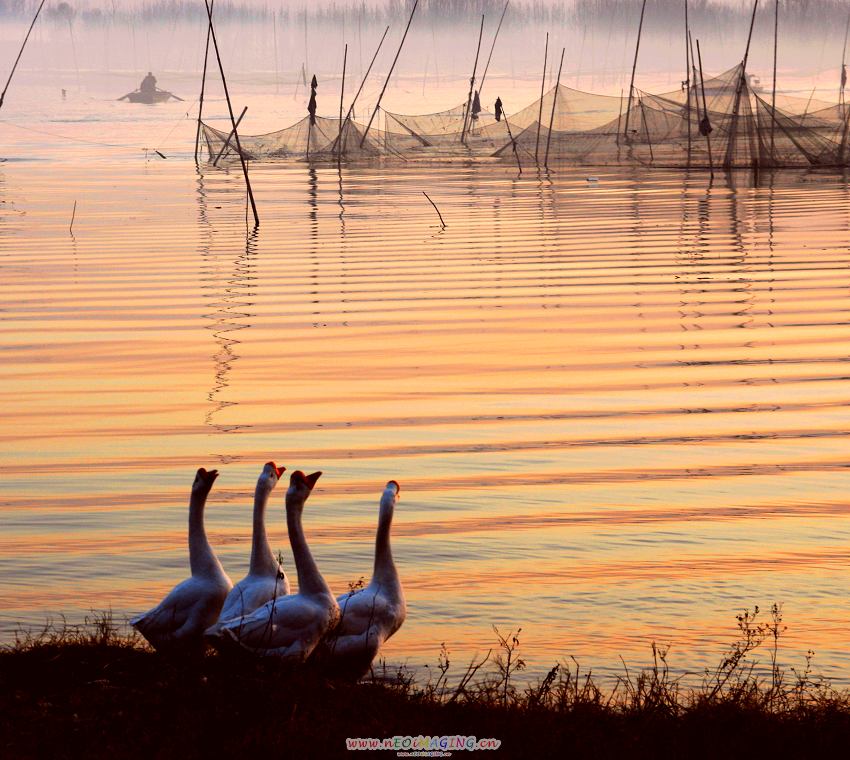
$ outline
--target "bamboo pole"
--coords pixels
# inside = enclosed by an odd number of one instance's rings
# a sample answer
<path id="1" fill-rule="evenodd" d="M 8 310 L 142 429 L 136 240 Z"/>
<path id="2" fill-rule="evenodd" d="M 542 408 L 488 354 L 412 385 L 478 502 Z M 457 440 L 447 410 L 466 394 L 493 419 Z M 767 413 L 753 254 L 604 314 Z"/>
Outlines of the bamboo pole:
<path id="1" fill-rule="evenodd" d="M 702 95 L 704 119 L 708 120 L 708 113 L 704 82 L 704 75 L 701 57 L 701 52 L 699 40 L 697 38 L 697 53 L 699 65 L 701 93 Z M 710 132 L 706 130 L 706 138 L 709 161 L 710 176 L 713 180 L 714 174 L 712 151 L 710 137 Z"/>
<path id="2" fill-rule="evenodd" d="M 771 162 L 774 162 L 774 145 L 776 114 L 776 92 L 777 70 L 778 38 L 779 0 L 775 0 L 774 37 L 773 64 L 771 115 L 770 152 Z"/>
<path id="3" fill-rule="evenodd" d="M 474 86 L 477 70 L 477 65 L 480 53 L 480 48 L 483 34 L 484 16 L 482 13 L 478 43 L 472 75 L 470 79 L 470 87 L 464 115 L 464 120 L 461 135 L 461 142 L 464 143 L 469 118 Z"/>
<path id="4" fill-rule="evenodd" d="M 494 37 L 479 87 L 479 96 L 483 88 L 489 68 L 490 63 L 500 31 L 510 0 L 506 0 L 506 2 L 499 21 Z"/>
<path id="5" fill-rule="evenodd" d="M 687 100 L 686 111 L 688 139 L 688 154 L 687 163 L 690 168 L 692 149 L 691 109 L 691 101 L 690 74 L 691 68 L 690 61 L 689 36 L 688 0 L 685 0 L 685 41 L 686 63 L 686 77 L 685 84 Z"/>
<path id="6" fill-rule="evenodd" d="M 343 125 L 343 107 L 345 84 L 345 78 L 347 59 L 347 53 L 348 45 L 346 42 L 344 50 L 344 56 L 342 72 L 342 76 L 339 111 L 339 131 L 337 139 L 337 146 L 338 158 L 341 158 L 342 137 Z"/>
<path id="7" fill-rule="evenodd" d="M 509 123 L 508 119 L 507 114 L 504 110 L 504 104 L 502 104 L 503 114 L 508 134 L 511 141 L 512 149 L 516 159 L 518 167 L 519 174 L 522 174 L 522 168 L 520 160 L 515 141 L 512 134 Z"/>
<path id="8" fill-rule="evenodd" d="M 625 119 L 624 136 L 628 142 L 628 133 L 631 107 L 633 98 L 634 88 L 634 81 L 642 32 L 642 28 L 646 4 L 646 0 L 643 0 L 635 49 L 635 53 L 632 70 L 630 84 L 628 102 Z"/>
<path id="9" fill-rule="evenodd" d="M 350 120 L 358 98 L 363 88 L 389 30 L 389 26 L 387 26 L 380 40 L 372 59 L 360 84 L 343 121 L 343 128 L 347 125 Z M 332 153 L 338 148 L 339 142 L 339 134 L 331 148 Z"/>
<path id="10" fill-rule="evenodd" d="M 845 98 L 846 76 L 846 53 L 848 38 L 848 32 L 850 32 L 850 14 L 848 14 L 847 25 L 846 23 L 842 57 L 842 65 L 839 98 L 839 102 L 842 107 L 842 113 L 845 109 Z"/>
<path id="11" fill-rule="evenodd" d="M 212 11 L 210 5 L 210 0 L 204 0 L 209 21 L 209 29 L 221 77 L 237 148 L 239 155 L 247 190 L 248 197 L 251 205 L 256 227 L 260 224 L 257 210 L 248 174 L 247 164 L 243 155 L 236 125 L 236 121 L 234 115 L 218 46 L 212 18 Z"/>
<path id="12" fill-rule="evenodd" d="M 558 92 L 563 61 L 565 52 L 565 48 L 562 48 L 562 52 L 560 60 L 559 68 L 556 82 L 556 86 L 553 97 L 553 101 L 548 132 L 547 137 L 546 150 L 544 162 L 544 166 L 548 168 L 548 161 L 551 138 Z"/>
<path id="13" fill-rule="evenodd" d="M 758 0 L 755 0 L 749 30 L 745 52 L 741 65 L 741 73 L 736 90 L 732 113 L 732 123 L 729 132 L 729 137 L 726 155 L 724 161 L 724 168 L 731 168 L 737 138 L 738 118 L 739 114 L 741 97 L 746 79 L 746 69 L 756 13 L 758 6 Z"/>
<path id="14" fill-rule="evenodd" d="M 211 37 L 211 30 L 212 26 L 211 21 L 208 24 L 202 80 L 201 92 L 199 98 L 199 108 L 196 135 L 195 150 L 194 156 L 196 164 L 198 163 L 199 143 L 201 130 L 203 106 L 205 91 L 205 85 L 209 54 L 209 49 Z M 211 0 L 210 7 L 210 13 L 214 8 L 214 0 Z"/>
<path id="15" fill-rule="evenodd" d="M 646 117 L 645 108 L 643 103 L 642 98 L 638 98 L 638 103 L 641 110 L 641 114 L 645 129 L 646 136 L 650 154 L 650 163 L 654 163 L 654 157 L 651 139 L 648 124 Z"/>
<path id="16" fill-rule="evenodd" d="M 382 98 L 386 90 L 403 46 L 418 5 L 418 0 L 415 0 L 410 16 L 401 41 L 376 104 L 360 143 L 360 147 L 362 148 L 375 117 L 379 109 Z"/>
<path id="17" fill-rule="evenodd" d="M 844 165 L 848 131 L 848 120 L 850 116 L 846 108 L 845 91 L 847 75 L 846 72 L 846 53 L 848 37 L 848 32 L 850 32 L 850 14 L 848 14 L 848 19 L 846 24 L 843 50 L 842 55 L 842 64 L 840 85 L 839 101 L 842 120 L 844 121 L 839 153 L 839 162 Z"/>
<path id="18" fill-rule="evenodd" d="M 541 92 L 537 124 L 537 133 L 535 147 L 535 162 L 538 163 L 540 133 L 542 118 L 542 112 L 544 92 L 545 87 L 546 69 L 548 58 L 548 46 L 549 34 L 547 31 L 544 55 L 544 61 L 543 74 L 541 82 Z"/>
<path id="19" fill-rule="evenodd" d="M 229 147 L 231 141 L 235 134 L 235 127 L 228 136 L 223 146 L 212 163 L 215 167 L 222 156 Z M 237 129 L 247 111 L 247 107 L 246 105 L 236 122 L 235 126 Z"/>
<path id="20" fill-rule="evenodd" d="M 0 108 L 2 108 L 5 96 L 27 43 L 33 28 L 40 14 L 46 0 L 42 0 L 36 12 L 24 39 L 20 49 L 14 62 L 3 90 L 0 94 Z"/>

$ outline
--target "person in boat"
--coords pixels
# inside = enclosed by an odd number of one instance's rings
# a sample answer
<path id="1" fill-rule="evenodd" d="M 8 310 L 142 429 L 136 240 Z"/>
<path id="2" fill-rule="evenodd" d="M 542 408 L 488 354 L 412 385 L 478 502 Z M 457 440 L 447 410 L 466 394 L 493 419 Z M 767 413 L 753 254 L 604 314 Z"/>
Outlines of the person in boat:
<path id="1" fill-rule="evenodd" d="M 498 123 L 501 119 L 503 112 L 503 105 L 500 97 L 497 97 L 495 104 L 495 118 Z"/>
<path id="2" fill-rule="evenodd" d="M 139 87 L 139 91 L 146 94 L 152 94 L 157 91 L 156 85 L 157 81 L 151 72 L 148 72 L 142 81 Z"/>

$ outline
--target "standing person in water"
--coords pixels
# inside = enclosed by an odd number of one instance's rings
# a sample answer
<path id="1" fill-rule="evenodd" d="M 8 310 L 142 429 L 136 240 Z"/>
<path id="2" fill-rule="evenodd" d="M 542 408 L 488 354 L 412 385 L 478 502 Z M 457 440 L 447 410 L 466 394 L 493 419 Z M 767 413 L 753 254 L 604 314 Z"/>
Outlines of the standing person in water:
<path id="1" fill-rule="evenodd" d="M 316 91 L 318 84 L 316 76 L 314 74 L 311 81 L 311 93 L 308 105 L 308 110 L 310 122 L 311 125 L 315 125 L 317 104 L 316 97 Z"/>
<path id="2" fill-rule="evenodd" d="M 142 81 L 139 87 L 139 90 L 144 93 L 152 93 L 156 91 L 156 78 L 149 71 Z"/>

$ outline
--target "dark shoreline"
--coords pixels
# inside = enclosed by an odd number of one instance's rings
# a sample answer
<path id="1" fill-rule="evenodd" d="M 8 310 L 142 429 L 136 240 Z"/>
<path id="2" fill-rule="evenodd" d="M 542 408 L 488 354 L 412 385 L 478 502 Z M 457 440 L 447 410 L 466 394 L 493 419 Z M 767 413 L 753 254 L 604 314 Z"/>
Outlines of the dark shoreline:
<path id="1" fill-rule="evenodd" d="M 524 758 L 714 758 L 767 756 L 792 758 L 844 756 L 850 741 L 850 693 L 834 691 L 828 683 L 808 673 L 773 671 L 772 677 L 756 676 L 747 655 L 761 645 L 769 653 L 775 628 L 747 613 L 739 618 L 740 638 L 701 689 L 685 691 L 667 670 L 664 650 L 656 650 L 656 667 L 621 680 L 614 694 L 604 694 L 589 676 L 556 666 L 545 680 L 523 686 L 517 634 L 499 636 L 497 653 L 482 667 L 469 666 L 458 681 L 465 686 L 447 685 L 448 662 L 444 651 L 429 683 L 416 685 L 407 673 L 383 673 L 359 684 L 329 680 L 307 667 L 293 672 L 275 661 L 212 653 L 167 658 L 144 647 L 137 637 L 119 635 L 106 616 L 89 628 L 42 632 L 0 651 L 0 756 L 12 758 L 181 758 L 208 757 L 320 758 L 371 756 L 396 757 L 395 751 L 347 751 L 346 738 L 457 736 L 499 739 L 501 748 L 480 755 L 456 750 L 451 756 L 494 756 Z"/>

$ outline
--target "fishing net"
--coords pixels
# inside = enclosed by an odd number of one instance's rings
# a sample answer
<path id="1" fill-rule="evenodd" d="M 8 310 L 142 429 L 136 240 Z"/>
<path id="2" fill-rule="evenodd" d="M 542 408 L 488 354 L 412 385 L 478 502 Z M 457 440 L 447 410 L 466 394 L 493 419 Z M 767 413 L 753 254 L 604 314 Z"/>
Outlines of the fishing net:
<path id="1" fill-rule="evenodd" d="M 307 118 L 284 130 L 257 136 L 239 136 L 243 154 L 250 159 L 353 160 L 386 157 L 407 160 L 435 160 L 481 158 L 514 161 L 524 164 L 563 162 L 587 165 L 630 165 L 730 169 L 739 168 L 810 167 L 847 166 L 848 111 L 845 105 L 783 95 L 775 99 L 738 65 L 701 83 L 695 71 L 691 84 L 660 95 L 635 89 L 630 98 L 587 93 L 561 85 L 549 89 L 542 97 L 499 121 L 488 109 L 468 114 L 466 103 L 433 114 L 407 115 L 379 109 L 370 129 L 351 120 Z M 212 160 L 224 160 L 239 157 L 229 134 L 203 124 L 203 134 Z"/>

